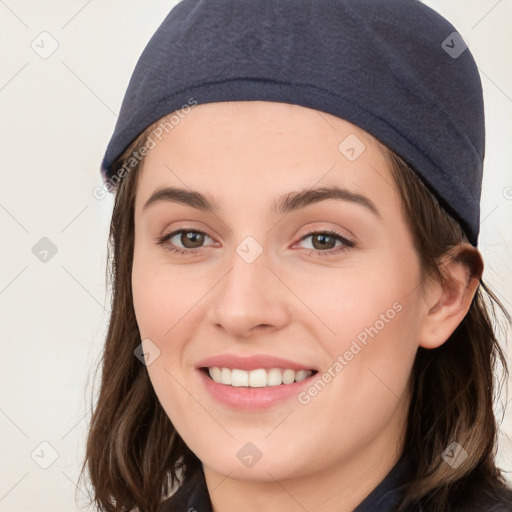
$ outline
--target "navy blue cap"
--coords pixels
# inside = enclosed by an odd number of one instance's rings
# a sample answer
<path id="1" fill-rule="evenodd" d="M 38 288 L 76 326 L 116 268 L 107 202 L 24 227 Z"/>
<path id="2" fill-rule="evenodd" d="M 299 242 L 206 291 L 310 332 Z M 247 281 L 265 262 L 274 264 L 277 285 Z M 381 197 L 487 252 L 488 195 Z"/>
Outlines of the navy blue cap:
<path id="1" fill-rule="evenodd" d="M 329 113 L 345 119 L 367 131 L 397 153 L 412 166 L 439 201 L 462 226 L 472 244 L 476 246 L 479 232 L 480 201 L 485 143 L 485 130 L 482 86 L 477 66 L 467 46 L 452 24 L 430 8 L 416 0 L 183 0 L 173 8 L 146 46 L 135 68 L 123 101 L 120 114 L 101 166 L 105 184 L 117 184 L 112 165 L 142 131 L 164 116 L 196 104 L 227 101 L 258 100 L 291 103 Z"/>

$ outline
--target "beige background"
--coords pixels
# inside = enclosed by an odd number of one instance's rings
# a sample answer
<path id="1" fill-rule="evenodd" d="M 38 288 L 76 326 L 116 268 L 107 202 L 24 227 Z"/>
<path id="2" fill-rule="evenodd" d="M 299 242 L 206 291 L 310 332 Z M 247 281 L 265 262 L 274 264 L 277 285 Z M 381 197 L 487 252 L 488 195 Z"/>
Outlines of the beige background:
<path id="1" fill-rule="evenodd" d="M 86 502 L 83 490 L 76 488 L 93 388 L 93 368 L 99 357 L 108 319 L 108 300 L 105 289 L 106 242 L 113 197 L 97 200 L 91 192 L 100 183 L 99 166 L 134 65 L 146 43 L 176 1 L 155 0 L 54 0 L 50 1 L 0 0 L 0 127 L 1 154 L 0 220 L 1 240 L 0 275 L 0 307 L 3 356 L 0 360 L 0 512 L 71 512 Z M 512 0 L 431 0 L 427 2 L 453 22 L 472 51 L 482 73 L 487 117 L 487 153 L 482 201 L 482 223 L 480 244 L 486 263 L 485 277 L 512 312 L 512 80 L 510 56 Z M 509 407 L 500 441 L 499 459 L 503 468 L 512 471 L 512 444 L 506 433 L 512 435 L 512 414 Z M 31 250 L 45 236 L 58 251 L 43 264 Z M 58 44 L 55 53 L 45 59 L 39 55 L 51 49 Z"/>

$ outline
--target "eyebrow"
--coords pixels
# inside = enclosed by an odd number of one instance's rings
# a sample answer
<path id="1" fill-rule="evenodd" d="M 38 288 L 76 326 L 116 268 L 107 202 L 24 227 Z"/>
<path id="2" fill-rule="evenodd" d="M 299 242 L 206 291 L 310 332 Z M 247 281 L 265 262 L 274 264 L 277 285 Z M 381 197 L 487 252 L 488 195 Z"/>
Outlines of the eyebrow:
<path id="1" fill-rule="evenodd" d="M 339 200 L 350 202 L 360 205 L 366 208 L 379 218 L 381 218 L 379 211 L 371 200 L 365 196 L 336 186 L 331 186 L 311 189 L 306 189 L 285 194 L 271 204 L 271 211 L 278 214 L 283 214 L 303 208 L 311 204 L 330 199 Z M 143 210 L 147 209 L 152 204 L 164 202 L 170 202 L 184 204 L 206 212 L 218 212 L 220 208 L 217 202 L 209 200 L 206 195 L 196 191 L 172 187 L 166 187 L 155 190 L 143 206 Z"/>

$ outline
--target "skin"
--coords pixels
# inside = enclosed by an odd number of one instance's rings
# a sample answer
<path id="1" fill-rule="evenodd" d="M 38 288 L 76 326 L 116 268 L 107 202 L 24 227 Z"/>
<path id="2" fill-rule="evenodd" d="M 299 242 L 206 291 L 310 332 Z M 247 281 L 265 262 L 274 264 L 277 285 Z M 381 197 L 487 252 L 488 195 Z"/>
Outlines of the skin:
<path id="1" fill-rule="evenodd" d="M 204 464 L 205 477 L 215 512 L 243 510 L 260 512 L 317 510 L 343 512 L 353 510 L 387 474 L 401 454 L 409 396 L 408 382 L 418 346 L 432 349 L 442 344 L 465 316 L 477 287 L 479 275 L 471 275 L 468 264 L 447 260 L 443 265 L 448 283 L 428 282 L 421 288 L 419 262 L 387 163 L 369 134 L 341 118 L 295 105 L 267 102 L 227 102 L 197 105 L 149 152 L 138 180 L 135 208 L 135 242 L 132 281 L 134 306 L 142 340 L 150 339 L 161 353 L 147 368 L 159 400 L 181 437 Z M 324 372 L 349 349 L 352 341 L 397 302 L 402 308 L 307 405 L 302 404 L 294 397 L 263 411 L 238 411 L 216 402 L 206 391 L 193 365 L 205 357 L 225 353 L 241 355 L 270 354 L 302 363 Z M 378 216 L 364 206 L 345 200 L 325 199 L 284 215 L 272 212 L 270 203 L 285 194 L 301 189 L 335 185 L 366 196 L 378 208 Z M 220 206 L 215 214 L 173 202 L 158 202 L 142 210 L 154 190 L 168 185 L 200 191 Z M 206 232 L 201 252 L 184 255 L 172 253 L 154 240 L 177 229 Z M 355 134 L 367 147 L 352 163 L 337 148 L 349 134 Z M 248 264 L 235 250 L 247 236 L 252 236 L 264 250 L 254 262 Z M 330 240 L 323 250 L 316 236 L 304 236 L 332 229 L 352 240 L 355 246 L 336 252 L 342 242 Z M 261 459 L 250 468 L 241 463 L 236 453 L 249 441 L 262 453 Z M 480 264 L 478 251 L 466 243 L 458 249 Z M 177 235 L 166 246 L 192 248 Z M 326 252 L 322 255 L 310 253 L 313 248 Z"/>

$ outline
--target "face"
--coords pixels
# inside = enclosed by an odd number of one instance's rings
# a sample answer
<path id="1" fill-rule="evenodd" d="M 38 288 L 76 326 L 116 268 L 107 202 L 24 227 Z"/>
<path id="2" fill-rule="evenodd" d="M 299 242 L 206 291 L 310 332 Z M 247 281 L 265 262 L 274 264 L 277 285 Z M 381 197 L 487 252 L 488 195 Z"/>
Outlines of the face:
<path id="1" fill-rule="evenodd" d="M 135 243 L 132 277 L 134 307 L 144 349 L 154 356 L 147 369 L 158 398 L 181 437 L 209 471 L 240 479 L 263 480 L 301 477 L 333 470 L 357 457 L 386 457 L 399 446 L 408 407 L 408 381 L 418 345 L 418 318 L 423 308 L 418 260 L 388 165 L 371 136 L 351 123 L 331 115 L 295 105 L 259 101 L 197 105 L 149 151 L 138 181 L 135 208 Z"/>

